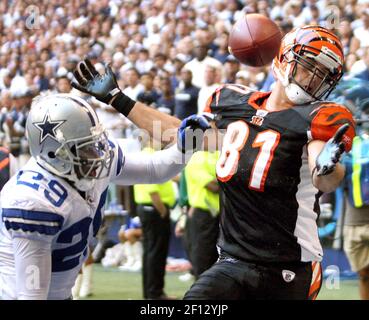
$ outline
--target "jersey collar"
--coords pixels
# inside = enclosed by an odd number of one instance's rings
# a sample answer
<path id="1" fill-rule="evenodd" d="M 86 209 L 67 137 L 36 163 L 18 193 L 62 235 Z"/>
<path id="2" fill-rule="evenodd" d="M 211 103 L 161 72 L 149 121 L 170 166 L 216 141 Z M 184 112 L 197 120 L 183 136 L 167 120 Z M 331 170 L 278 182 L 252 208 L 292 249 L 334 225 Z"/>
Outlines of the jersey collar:
<path id="1" fill-rule="evenodd" d="M 270 96 L 271 92 L 262 92 L 256 91 L 249 97 L 248 104 L 254 108 L 257 109 L 265 109 L 265 105 L 268 97 Z"/>

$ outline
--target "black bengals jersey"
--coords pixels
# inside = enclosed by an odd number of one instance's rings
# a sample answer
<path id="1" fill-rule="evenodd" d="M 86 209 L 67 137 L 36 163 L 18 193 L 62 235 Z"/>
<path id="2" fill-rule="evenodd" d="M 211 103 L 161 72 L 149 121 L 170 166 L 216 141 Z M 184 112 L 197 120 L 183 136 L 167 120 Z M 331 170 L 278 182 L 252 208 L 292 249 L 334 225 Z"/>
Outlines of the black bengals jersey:
<path id="1" fill-rule="evenodd" d="M 351 145 L 355 132 L 353 119 L 349 110 L 343 106 L 328 102 L 318 102 L 275 112 L 267 112 L 262 106 L 271 93 L 251 92 L 245 87 L 238 85 L 225 85 L 216 90 L 209 99 L 205 111 L 215 114 L 217 129 L 227 129 L 224 137 L 221 155 L 217 164 L 217 176 L 222 191 L 221 198 L 221 232 L 218 244 L 221 250 L 237 258 L 249 261 L 260 262 L 313 261 L 321 259 L 321 255 L 316 248 L 320 247 L 316 222 L 318 215 L 313 212 L 313 203 L 306 213 L 300 211 L 297 195 L 300 184 L 300 172 L 302 168 L 302 158 L 304 148 L 310 140 L 328 141 L 342 124 L 349 123 L 350 127 L 343 139 L 347 151 L 351 150 Z"/>

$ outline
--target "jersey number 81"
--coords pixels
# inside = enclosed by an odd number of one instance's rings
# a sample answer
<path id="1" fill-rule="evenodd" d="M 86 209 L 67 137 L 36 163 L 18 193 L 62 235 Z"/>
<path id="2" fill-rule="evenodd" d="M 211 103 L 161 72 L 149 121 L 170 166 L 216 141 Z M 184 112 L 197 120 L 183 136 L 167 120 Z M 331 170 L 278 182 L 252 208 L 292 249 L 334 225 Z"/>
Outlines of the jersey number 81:
<path id="1" fill-rule="evenodd" d="M 228 125 L 226 133 L 224 137 L 222 151 L 219 159 L 216 165 L 216 171 L 218 179 L 223 182 L 229 181 L 237 171 L 240 153 L 247 141 L 249 136 L 249 126 L 246 122 L 239 120 Z M 280 140 L 280 133 L 273 130 L 266 130 L 259 133 L 258 134 L 252 144 L 252 148 L 260 148 L 252 169 L 248 187 L 251 189 L 258 191 L 263 192 L 265 183 L 274 154 L 274 152 Z"/>

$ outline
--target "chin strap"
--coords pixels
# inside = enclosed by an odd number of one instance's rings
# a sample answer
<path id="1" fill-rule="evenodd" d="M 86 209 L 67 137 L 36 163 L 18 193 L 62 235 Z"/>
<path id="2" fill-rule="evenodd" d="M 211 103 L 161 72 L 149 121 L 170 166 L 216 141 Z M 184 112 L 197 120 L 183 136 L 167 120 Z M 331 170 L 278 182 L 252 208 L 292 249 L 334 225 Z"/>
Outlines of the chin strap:
<path id="1" fill-rule="evenodd" d="M 312 97 L 296 84 L 292 83 L 290 83 L 286 86 L 285 87 L 285 91 L 287 96 L 290 101 L 298 105 L 299 105 L 307 103 L 314 101 L 314 98 Z"/>
<path id="2" fill-rule="evenodd" d="M 276 75 L 278 79 L 282 84 L 285 89 L 286 94 L 289 100 L 293 103 L 297 105 L 308 103 L 314 101 L 315 99 L 308 94 L 302 89 L 297 85 L 291 82 L 289 76 L 291 67 L 291 63 L 287 63 L 286 69 L 283 74 L 280 69 L 276 66 L 273 63 L 273 68 Z"/>
<path id="3" fill-rule="evenodd" d="M 96 180 L 95 179 L 89 180 L 91 179 L 84 179 L 85 178 L 75 181 L 74 182 L 76 188 L 81 191 L 85 192 L 93 188 L 94 188 L 95 184 L 96 184 Z"/>
<path id="4" fill-rule="evenodd" d="M 77 189 L 83 192 L 85 192 L 91 189 L 95 186 L 97 180 L 93 179 L 89 179 L 81 178 L 83 179 L 78 179 L 76 173 L 74 172 L 71 174 L 63 174 L 57 173 L 55 169 L 46 162 L 39 157 L 37 157 L 36 160 L 39 165 L 46 170 L 59 177 L 66 179 L 72 183 Z"/>

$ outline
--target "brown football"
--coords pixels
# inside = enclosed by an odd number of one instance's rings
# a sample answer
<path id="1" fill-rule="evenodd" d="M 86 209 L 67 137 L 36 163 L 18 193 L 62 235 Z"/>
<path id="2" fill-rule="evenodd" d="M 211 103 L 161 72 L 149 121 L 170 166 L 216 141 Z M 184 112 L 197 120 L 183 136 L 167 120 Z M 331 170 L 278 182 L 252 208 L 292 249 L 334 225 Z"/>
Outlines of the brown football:
<path id="1" fill-rule="evenodd" d="M 234 24 L 230 33 L 228 46 L 229 52 L 235 56 L 241 63 L 254 67 L 267 65 L 271 63 L 273 59 L 277 54 L 281 43 L 282 35 L 278 26 L 270 19 L 260 14 L 246 14 Z"/>

